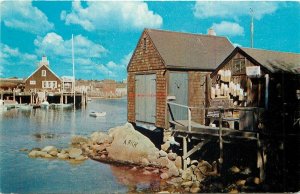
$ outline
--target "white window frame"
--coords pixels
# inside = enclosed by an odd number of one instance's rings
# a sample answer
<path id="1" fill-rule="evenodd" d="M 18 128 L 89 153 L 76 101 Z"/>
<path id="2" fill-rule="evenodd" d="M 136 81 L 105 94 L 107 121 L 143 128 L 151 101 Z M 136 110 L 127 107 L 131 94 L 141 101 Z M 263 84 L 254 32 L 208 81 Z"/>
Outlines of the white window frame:
<path id="1" fill-rule="evenodd" d="M 36 85 L 36 81 L 34 80 L 30 80 L 30 85 Z"/>
<path id="2" fill-rule="evenodd" d="M 42 77 L 46 77 L 46 70 L 42 70 Z"/>
<path id="3" fill-rule="evenodd" d="M 57 88 L 57 81 L 42 81 L 42 88 L 49 89 L 53 89 Z"/>

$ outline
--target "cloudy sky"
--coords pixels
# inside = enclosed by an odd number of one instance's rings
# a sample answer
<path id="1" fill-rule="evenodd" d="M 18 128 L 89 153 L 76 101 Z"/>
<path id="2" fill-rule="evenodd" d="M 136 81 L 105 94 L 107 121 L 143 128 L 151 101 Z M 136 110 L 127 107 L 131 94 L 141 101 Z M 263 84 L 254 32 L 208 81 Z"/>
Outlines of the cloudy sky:
<path id="1" fill-rule="evenodd" d="M 112 79 L 121 80 L 126 78 L 126 67 L 139 38 L 144 28 L 151 28 L 202 34 L 206 34 L 208 29 L 212 27 L 218 35 L 228 37 L 232 43 L 246 47 L 250 46 L 250 7 L 254 10 L 255 31 L 254 36 L 254 44 L 256 48 L 300 53 L 300 2 L 172 2 L 168 1 L 144 2 L 139 1 L 131 2 L 82 2 L 78 1 L 72 2 L 46 1 L 15 1 L 11 2 L 0 0 L 1 24 L 0 77 L 27 77 L 35 70 L 42 55 L 46 55 L 50 62 L 50 68 L 60 76 L 67 75 L 72 75 L 71 38 L 74 33 L 76 78 L 87 79 Z"/>

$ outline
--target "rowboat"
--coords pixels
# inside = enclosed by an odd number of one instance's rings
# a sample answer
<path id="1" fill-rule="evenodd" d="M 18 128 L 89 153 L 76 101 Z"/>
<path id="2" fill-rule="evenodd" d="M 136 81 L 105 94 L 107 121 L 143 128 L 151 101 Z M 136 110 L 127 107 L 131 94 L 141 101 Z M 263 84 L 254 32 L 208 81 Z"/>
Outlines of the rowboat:
<path id="1" fill-rule="evenodd" d="M 89 115 L 95 117 L 102 117 L 106 116 L 106 112 L 96 112 L 92 111 L 92 113 L 91 111 Z"/>

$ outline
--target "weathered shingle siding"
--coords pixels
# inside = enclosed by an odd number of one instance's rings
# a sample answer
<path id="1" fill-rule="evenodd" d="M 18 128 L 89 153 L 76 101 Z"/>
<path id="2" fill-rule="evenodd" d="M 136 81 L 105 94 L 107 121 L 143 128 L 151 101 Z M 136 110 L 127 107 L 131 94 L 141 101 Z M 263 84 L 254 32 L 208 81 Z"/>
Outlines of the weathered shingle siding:
<path id="1" fill-rule="evenodd" d="M 128 66 L 128 122 L 136 122 L 135 115 L 135 74 L 145 74 L 156 73 L 156 90 L 157 94 L 156 105 L 156 127 L 165 127 L 165 119 L 166 99 L 165 101 L 166 93 L 166 82 L 165 67 L 161 58 L 151 40 L 146 32 L 144 32 L 141 37 L 136 49 Z M 146 49 L 144 49 L 144 37 L 146 40 Z"/>
<path id="2" fill-rule="evenodd" d="M 205 107 L 206 105 L 206 76 L 212 72 L 189 71 L 189 75 L 188 73 L 189 79 L 189 94 L 188 96 L 189 106 L 194 107 Z M 205 116 L 205 110 L 203 109 L 197 108 L 199 109 L 192 109 L 192 120 L 199 123 L 204 124 Z"/>

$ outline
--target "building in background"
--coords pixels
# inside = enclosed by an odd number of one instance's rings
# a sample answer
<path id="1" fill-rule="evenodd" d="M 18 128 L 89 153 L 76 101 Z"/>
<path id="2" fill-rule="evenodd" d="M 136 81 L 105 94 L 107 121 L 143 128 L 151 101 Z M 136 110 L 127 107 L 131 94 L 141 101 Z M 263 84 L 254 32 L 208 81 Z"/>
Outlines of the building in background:
<path id="1" fill-rule="evenodd" d="M 43 56 L 41 62 L 40 60 L 38 68 L 25 80 L 25 90 L 27 91 L 31 91 L 50 92 L 60 92 L 61 90 L 61 86 L 62 80 L 50 69 L 49 65 L 49 61 L 48 61 L 46 56 Z"/>

